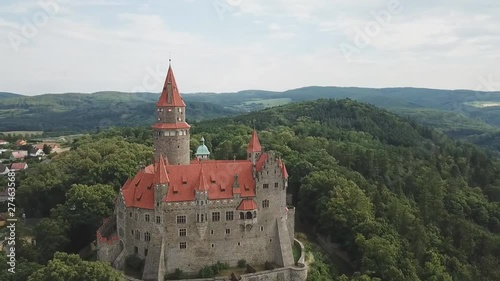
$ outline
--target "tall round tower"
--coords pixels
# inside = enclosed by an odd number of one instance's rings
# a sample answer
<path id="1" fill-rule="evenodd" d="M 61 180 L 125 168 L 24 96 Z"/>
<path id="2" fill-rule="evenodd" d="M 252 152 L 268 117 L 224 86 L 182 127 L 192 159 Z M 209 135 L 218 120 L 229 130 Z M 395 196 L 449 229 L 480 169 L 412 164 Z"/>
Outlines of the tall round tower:
<path id="1" fill-rule="evenodd" d="M 153 130 L 154 148 L 156 162 L 162 155 L 167 158 L 171 165 L 185 165 L 190 163 L 190 137 L 189 130 L 190 126 L 186 122 L 186 116 L 185 112 L 186 106 L 179 92 L 171 66 L 170 65 L 168 71 L 163 89 L 157 105 L 157 122 L 152 126 Z"/>

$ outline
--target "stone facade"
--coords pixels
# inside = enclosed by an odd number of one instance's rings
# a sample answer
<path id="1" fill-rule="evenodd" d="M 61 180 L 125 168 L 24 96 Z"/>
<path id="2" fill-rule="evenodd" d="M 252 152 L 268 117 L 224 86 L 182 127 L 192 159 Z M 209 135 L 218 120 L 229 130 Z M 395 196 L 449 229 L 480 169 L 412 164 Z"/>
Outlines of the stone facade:
<path id="1" fill-rule="evenodd" d="M 287 208 L 286 193 L 288 174 L 282 160 L 273 152 L 263 152 L 255 130 L 249 144 L 247 160 L 232 161 L 196 160 L 190 162 L 189 137 L 189 126 L 185 121 L 185 106 L 177 92 L 173 72 L 169 69 L 166 82 L 171 88 L 165 87 L 158 103 L 157 123 L 153 126 L 155 153 L 155 164 L 147 167 L 125 183 L 116 201 L 116 208 L 113 217 L 104 223 L 98 232 L 98 260 L 110 262 L 117 269 L 123 269 L 126 257 L 135 255 L 146 261 L 142 280 L 163 280 L 164 274 L 174 272 L 177 268 L 189 273 L 197 272 L 202 268 L 220 261 L 234 267 L 241 258 L 253 265 L 262 265 L 267 262 L 273 262 L 278 268 L 271 273 L 256 273 L 243 280 L 280 280 L 303 281 L 304 269 L 294 265 L 292 250 L 294 239 L 294 224 L 295 208 Z"/>

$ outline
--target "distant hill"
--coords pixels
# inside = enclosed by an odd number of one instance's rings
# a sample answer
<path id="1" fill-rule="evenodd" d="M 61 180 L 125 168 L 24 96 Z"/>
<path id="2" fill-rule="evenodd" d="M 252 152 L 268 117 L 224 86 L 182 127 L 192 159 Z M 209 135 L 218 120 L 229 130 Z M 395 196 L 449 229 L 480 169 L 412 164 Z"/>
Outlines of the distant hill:
<path id="1" fill-rule="evenodd" d="M 23 97 L 23 95 L 13 93 L 5 92 L 0 92 L 0 100 L 5 99 L 21 97 Z"/>
<path id="2" fill-rule="evenodd" d="M 280 92 L 257 90 L 247 90 L 234 93 L 202 93 L 182 94 L 188 106 L 188 119 L 192 121 L 233 115 L 296 102 L 326 98 L 342 99 L 347 98 L 372 104 L 412 118 L 421 123 L 435 127 L 458 139 L 473 140 L 483 140 L 493 139 L 500 130 L 500 92 L 478 92 L 467 90 L 444 90 L 413 88 L 384 88 L 380 89 L 348 87 L 318 87 L 314 86 Z M 98 127 L 148 125 L 154 121 L 155 103 L 159 97 L 158 93 L 97 92 L 92 94 L 71 93 L 61 94 L 48 94 L 30 97 L 7 93 L 0 94 L 9 98 L 0 99 L 0 131 L 19 130 L 68 131 L 77 132 L 94 129 Z M 494 144 L 494 148 L 500 147 L 500 144 Z"/>
<path id="3" fill-rule="evenodd" d="M 159 94 L 144 93 L 99 92 L 92 94 L 69 93 L 65 94 L 48 94 L 44 95 L 0 100 L 0 131 L 21 130 L 33 130 L 79 132 L 114 126 L 127 126 L 148 125 L 154 123 L 154 113 Z M 227 109 L 219 105 L 202 102 L 187 101 L 188 108 L 187 112 L 189 120 L 198 120 L 233 115 L 237 113 L 233 110 Z"/>

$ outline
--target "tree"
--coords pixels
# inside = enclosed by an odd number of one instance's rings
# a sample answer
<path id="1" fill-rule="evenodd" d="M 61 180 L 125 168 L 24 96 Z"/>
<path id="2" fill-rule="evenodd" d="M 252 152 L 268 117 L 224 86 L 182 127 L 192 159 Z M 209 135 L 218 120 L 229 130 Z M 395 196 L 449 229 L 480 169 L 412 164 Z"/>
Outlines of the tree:
<path id="1" fill-rule="evenodd" d="M 38 252 L 39 252 L 40 263 L 44 264 L 53 257 L 54 253 L 58 251 L 64 251 L 70 242 L 68 236 L 69 228 L 69 224 L 65 221 L 48 218 L 42 220 L 35 226 L 34 230 L 34 234 Z"/>
<path id="2" fill-rule="evenodd" d="M 83 261 L 78 255 L 57 252 L 52 260 L 48 262 L 48 264 L 31 275 L 28 279 L 28 281 L 86 281 L 91 280 L 114 281 L 120 281 L 125 280 L 121 273 L 120 273 L 104 263 L 98 262 Z"/>

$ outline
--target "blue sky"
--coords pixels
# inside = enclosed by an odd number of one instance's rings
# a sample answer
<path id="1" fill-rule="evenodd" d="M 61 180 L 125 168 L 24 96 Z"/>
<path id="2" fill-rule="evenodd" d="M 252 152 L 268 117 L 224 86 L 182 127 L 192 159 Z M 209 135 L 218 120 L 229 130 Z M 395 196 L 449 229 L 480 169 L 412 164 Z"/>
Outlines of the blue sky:
<path id="1" fill-rule="evenodd" d="M 431 3 L 411 0 L 156 0 L 131 1 L 126 0 L 4 0 L 0 4 L 0 90 L 32 95 L 47 93 L 78 92 L 92 92 L 106 90 L 160 92 L 170 56 L 181 92 L 229 92 L 250 89 L 275 90 L 279 91 L 313 85 L 325 86 L 398 87 L 402 86 L 447 89 L 465 89 L 500 90 L 500 4 L 495 1 L 436 0 Z"/>

